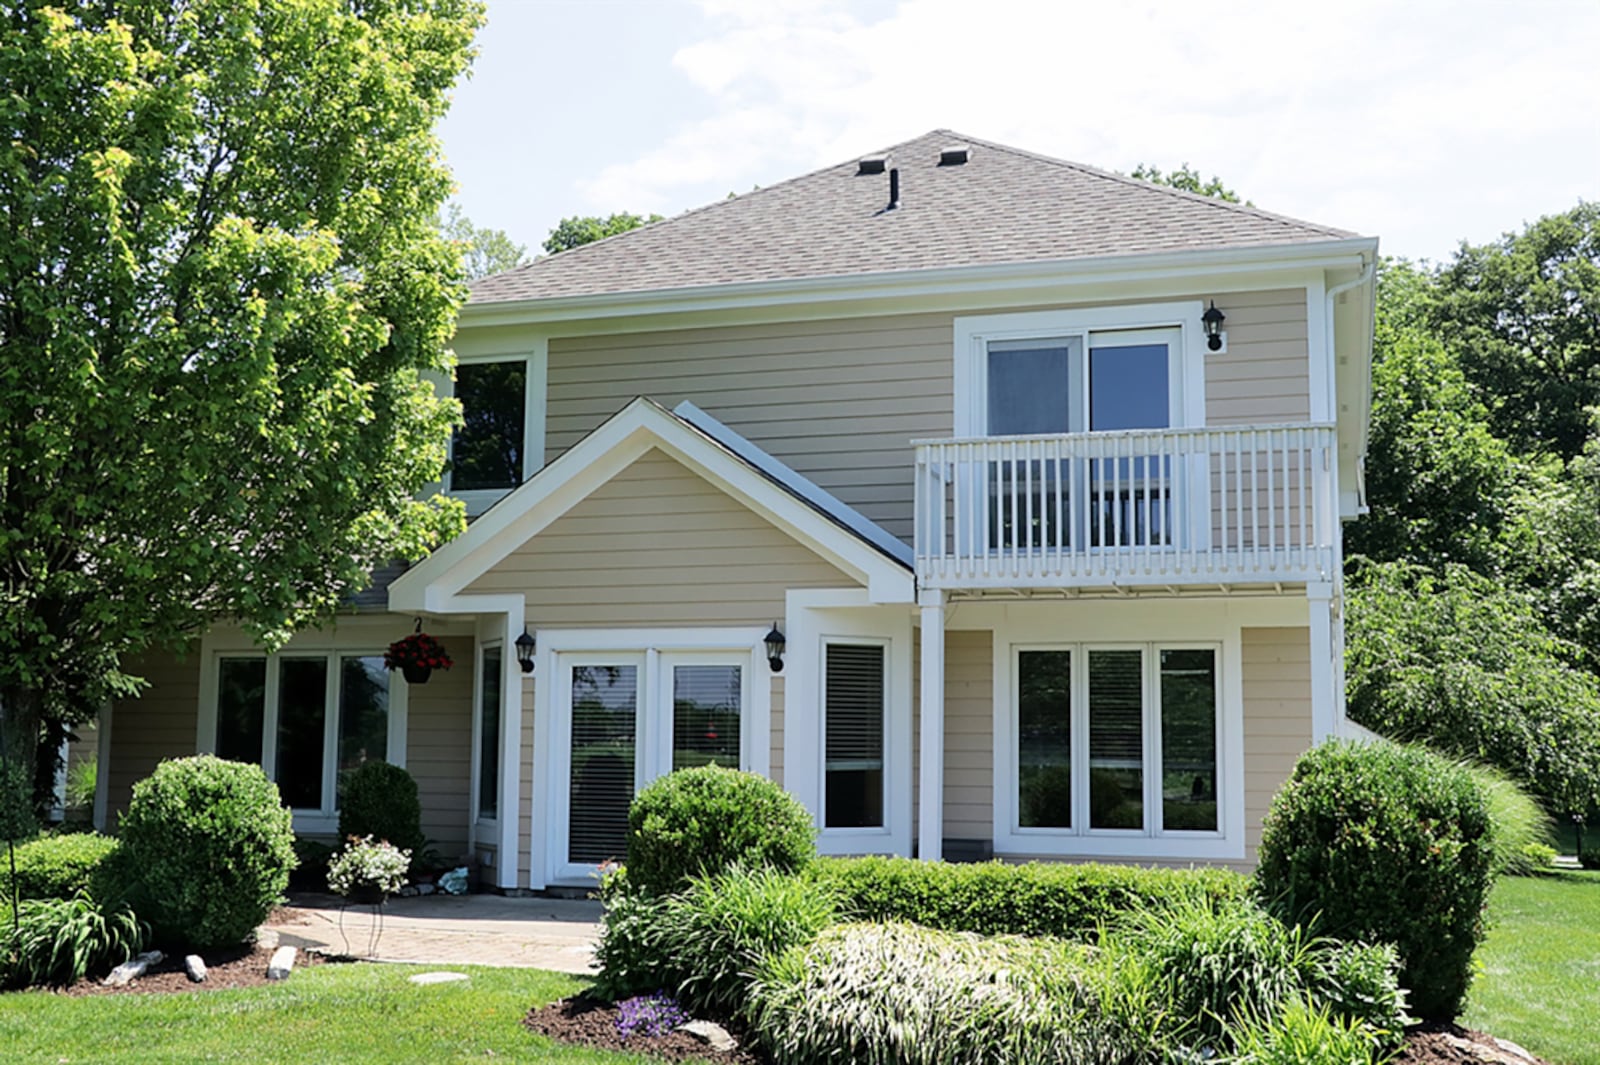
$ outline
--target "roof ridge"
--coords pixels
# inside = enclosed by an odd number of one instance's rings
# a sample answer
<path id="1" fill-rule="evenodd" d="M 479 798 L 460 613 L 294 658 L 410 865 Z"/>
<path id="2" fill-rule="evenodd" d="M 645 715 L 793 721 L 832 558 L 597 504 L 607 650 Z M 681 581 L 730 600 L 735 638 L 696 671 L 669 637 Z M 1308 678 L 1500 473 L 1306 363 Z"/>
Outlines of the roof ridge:
<path id="1" fill-rule="evenodd" d="M 1269 211 L 1247 204 L 1234 202 L 1169 186 L 1089 165 L 974 137 L 956 131 L 938 130 L 952 136 L 959 137 L 990 149 L 1006 152 L 1016 156 L 1062 167 L 1129 186 L 1152 191 L 1218 209 L 1245 214 L 1275 223 L 1313 230 L 1335 236 L 1350 236 L 1357 235 L 1350 231 Z"/>

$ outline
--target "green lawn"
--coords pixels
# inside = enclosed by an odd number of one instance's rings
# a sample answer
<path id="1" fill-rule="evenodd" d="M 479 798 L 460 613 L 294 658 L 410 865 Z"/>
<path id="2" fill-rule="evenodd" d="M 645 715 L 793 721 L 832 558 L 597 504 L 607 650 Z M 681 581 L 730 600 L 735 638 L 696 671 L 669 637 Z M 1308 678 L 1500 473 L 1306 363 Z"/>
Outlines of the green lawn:
<path id="1" fill-rule="evenodd" d="M 1505 877 L 1495 888 L 1490 905 L 1492 925 L 1486 942 L 1477 955 L 1483 972 L 1472 988 L 1465 1024 L 1516 1042 L 1557 1065 L 1600 1065 L 1600 873 L 1568 872 L 1536 878 Z"/>
<path id="2" fill-rule="evenodd" d="M 575 1065 L 640 1065 L 653 1059 L 560 1047 L 521 1028 L 519 1020 L 530 1007 L 570 995 L 583 985 L 580 979 L 542 971 L 451 967 L 471 973 L 470 984 L 415 988 L 406 978 L 425 968 L 386 965 L 326 965 L 296 972 L 285 984 L 240 991 L 206 991 L 183 994 L 71 997 L 39 992 L 0 994 L 0 1055 L 6 1063 L 36 1062 L 57 1065 L 109 1062 L 166 1063 L 216 1062 L 351 1063 L 535 1062 Z"/>

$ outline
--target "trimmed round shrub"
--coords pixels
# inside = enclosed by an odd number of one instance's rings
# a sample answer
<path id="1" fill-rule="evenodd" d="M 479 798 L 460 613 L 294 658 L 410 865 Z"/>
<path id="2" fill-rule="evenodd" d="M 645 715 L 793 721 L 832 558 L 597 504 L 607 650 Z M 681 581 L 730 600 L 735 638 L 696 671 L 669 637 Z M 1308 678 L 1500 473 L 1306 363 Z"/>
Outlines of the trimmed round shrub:
<path id="1" fill-rule="evenodd" d="M 664 895 L 680 889 L 692 876 L 721 873 L 735 866 L 751 869 L 769 867 L 781 873 L 801 870 L 815 855 L 815 829 L 811 815 L 799 801 L 766 777 L 713 765 L 676 771 L 652 783 L 635 796 L 629 812 L 627 862 L 629 881 L 636 889 Z"/>
<path id="2" fill-rule="evenodd" d="M 162 946 L 214 947 L 243 943 L 280 899 L 294 865 L 292 813 L 283 805 L 277 788 L 257 766 L 225 761 L 209 755 L 162 762 L 151 776 L 134 785 L 132 800 L 119 825 L 125 850 L 140 878 L 134 890 L 135 911 L 152 925 L 153 941 Z"/>
<path id="3" fill-rule="evenodd" d="M 381 761 L 366 761 L 344 774 L 340 787 L 339 833 L 341 840 L 370 836 L 411 853 L 414 869 L 422 857 L 426 844 L 421 827 L 421 807 L 415 780 L 406 769 Z"/>
<path id="4" fill-rule="evenodd" d="M 1410 991 L 1413 1010 L 1425 1020 L 1450 1020 L 1461 1012 L 1471 975 L 1471 958 L 1484 930 L 1484 906 L 1494 878 L 1492 828 L 1487 798 L 1471 774 L 1450 760 L 1423 750 L 1386 743 L 1331 741 L 1302 755 L 1290 780 L 1274 799 L 1264 825 L 1256 883 L 1264 901 L 1288 922 L 1315 926 L 1317 932 L 1345 940 L 1394 944 L 1401 958 L 1400 983 Z"/>
<path id="5" fill-rule="evenodd" d="M 1585 848 L 1578 854 L 1578 860 L 1581 867 L 1587 870 L 1600 870 L 1600 849 Z"/>
<path id="6" fill-rule="evenodd" d="M 91 833 L 76 833 L 42 837 L 17 847 L 15 854 L 18 893 L 24 899 L 70 899 L 83 891 L 100 898 L 101 869 L 121 848 L 118 839 Z"/>

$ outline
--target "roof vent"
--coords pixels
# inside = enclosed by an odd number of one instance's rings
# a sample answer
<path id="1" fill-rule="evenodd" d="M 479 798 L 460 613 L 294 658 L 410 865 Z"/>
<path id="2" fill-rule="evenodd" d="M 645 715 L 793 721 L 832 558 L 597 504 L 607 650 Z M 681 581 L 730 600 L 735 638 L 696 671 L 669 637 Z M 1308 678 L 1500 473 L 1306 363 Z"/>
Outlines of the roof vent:
<path id="1" fill-rule="evenodd" d="M 965 164 L 970 160 L 971 149 L 967 146 L 952 146 L 941 149 L 939 160 L 939 166 L 953 166 Z"/>
<path id="2" fill-rule="evenodd" d="M 858 175 L 871 175 L 880 174 L 885 171 L 887 163 L 887 156 L 870 156 L 859 159 Z"/>

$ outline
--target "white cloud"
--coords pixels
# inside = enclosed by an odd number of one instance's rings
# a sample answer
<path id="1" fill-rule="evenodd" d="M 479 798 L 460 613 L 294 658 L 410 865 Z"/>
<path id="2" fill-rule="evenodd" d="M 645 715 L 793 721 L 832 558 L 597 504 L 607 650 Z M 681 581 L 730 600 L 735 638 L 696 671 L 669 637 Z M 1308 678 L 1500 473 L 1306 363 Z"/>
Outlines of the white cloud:
<path id="1" fill-rule="evenodd" d="M 1142 161 L 1169 167 L 1186 161 L 1223 179 L 1265 208 L 1381 235 L 1388 251 L 1438 257 L 1464 237 L 1480 240 L 1600 192 L 1599 67 L 1589 48 L 1600 35 L 1600 4 L 1554 2 L 1398 5 L 1361 0 L 1331 8 L 1257 0 L 1205 4 L 908 0 L 876 16 L 840 0 L 702 0 L 710 34 L 676 52 L 673 66 L 704 95 L 705 111 L 579 187 L 592 206 L 672 211 L 835 162 L 942 126 L 1091 164 L 1125 170 Z"/>

